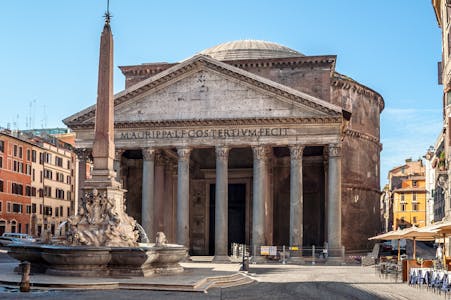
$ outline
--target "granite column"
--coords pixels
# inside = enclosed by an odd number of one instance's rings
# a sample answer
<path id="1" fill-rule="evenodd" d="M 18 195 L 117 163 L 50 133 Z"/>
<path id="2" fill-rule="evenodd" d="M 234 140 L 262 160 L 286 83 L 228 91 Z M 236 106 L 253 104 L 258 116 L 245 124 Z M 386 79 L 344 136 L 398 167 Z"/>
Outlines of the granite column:
<path id="1" fill-rule="evenodd" d="M 177 244 L 185 246 L 189 249 L 189 182 L 189 178 L 190 174 L 189 169 L 189 165 L 191 149 L 186 147 L 177 149 L 178 157 L 178 171 L 177 194 L 177 225 L 176 236 Z"/>

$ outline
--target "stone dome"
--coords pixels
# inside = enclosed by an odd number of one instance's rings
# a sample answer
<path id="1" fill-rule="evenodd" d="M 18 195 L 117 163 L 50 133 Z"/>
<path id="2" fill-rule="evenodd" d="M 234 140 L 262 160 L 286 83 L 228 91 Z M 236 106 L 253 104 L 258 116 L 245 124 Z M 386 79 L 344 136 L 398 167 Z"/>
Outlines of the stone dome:
<path id="1" fill-rule="evenodd" d="M 297 57 L 304 56 L 302 53 L 276 43 L 258 40 L 240 40 L 223 43 L 199 52 L 199 54 L 204 54 L 221 61 L 234 60 L 260 59 L 275 58 Z"/>

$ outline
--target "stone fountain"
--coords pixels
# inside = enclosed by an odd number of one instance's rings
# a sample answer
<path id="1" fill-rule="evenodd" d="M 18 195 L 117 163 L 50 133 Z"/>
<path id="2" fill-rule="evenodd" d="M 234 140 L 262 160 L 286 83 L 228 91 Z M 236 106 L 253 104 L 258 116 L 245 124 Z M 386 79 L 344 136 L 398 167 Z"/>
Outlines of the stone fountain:
<path id="1" fill-rule="evenodd" d="M 73 276 L 94 276 L 98 277 L 119 276 L 148 276 L 154 274 L 169 274 L 184 271 L 179 262 L 187 256 L 187 249 L 181 245 L 167 244 L 163 233 L 157 233 L 157 240 L 155 244 L 138 244 L 138 232 L 135 228 L 140 227 L 133 218 L 127 215 L 124 195 L 125 191 L 117 180 L 113 167 L 114 149 L 114 113 L 113 90 L 113 40 L 110 24 L 110 15 L 108 11 L 105 15 L 105 23 L 101 37 L 99 65 L 98 90 L 95 125 L 95 134 L 92 153 L 94 161 L 94 165 L 91 179 L 86 180 L 84 186 L 84 195 L 79 204 L 78 214 L 68 219 L 69 231 L 65 240 L 57 243 L 39 244 L 12 244 L 7 254 L 21 261 L 30 261 L 33 272 L 43 272 L 54 275 Z"/>

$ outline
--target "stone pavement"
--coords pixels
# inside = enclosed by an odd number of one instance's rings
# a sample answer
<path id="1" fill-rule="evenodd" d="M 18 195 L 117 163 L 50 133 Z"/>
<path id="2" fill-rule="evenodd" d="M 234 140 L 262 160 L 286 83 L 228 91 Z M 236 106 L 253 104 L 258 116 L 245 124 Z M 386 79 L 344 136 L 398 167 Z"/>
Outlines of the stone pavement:
<path id="1" fill-rule="evenodd" d="M 239 264 L 214 264 L 203 262 L 182 263 L 187 271 L 183 274 L 178 275 L 141 278 L 109 278 L 105 279 L 96 278 L 57 277 L 51 276 L 35 275 L 31 277 L 32 283 L 40 283 L 44 285 L 39 289 L 27 294 L 14 292 L 0 288 L 0 299 L 61 299 L 65 297 L 69 299 L 191 299 L 253 299 L 257 300 L 274 299 L 394 299 L 446 299 L 445 294 L 436 294 L 423 288 L 411 287 L 392 277 L 381 277 L 375 271 L 374 267 L 350 266 L 308 265 L 250 264 L 250 271 L 246 274 L 239 274 Z M 12 273 L 12 267 L 16 264 L 6 263 L 0 263 L 0 283 L 20 281 L 20 276 Z M 210 278 L 217 278 L 209 282 Z M 253 283 L 242 285 L 253 281 Z M 198 291 L 202 293 L 192 293 Z"/>
<path id="2" fill-rule="evenodd" d="M 30 284 L 32 288 L 57 289 L 135 289 L 158 290 L 183 291 L 196 292 L 205 292 L 209 289 L 215 287 L 227 287 L 250 283 L 255 281 L 245 274 L 239 272 L 240 264 L 234 264 L 189 263 L 181 263 L 185 269 L 181 274 L 152 276 L 148 277 L 124 277 L 104 278 L 94 277 L 56 276 L 41 274 L 32 274 L 30 277 Z M 18 263 L 0 263 L 0 285 L 9 286 L 18 286 L 22 276 L 13 271 Z"/>

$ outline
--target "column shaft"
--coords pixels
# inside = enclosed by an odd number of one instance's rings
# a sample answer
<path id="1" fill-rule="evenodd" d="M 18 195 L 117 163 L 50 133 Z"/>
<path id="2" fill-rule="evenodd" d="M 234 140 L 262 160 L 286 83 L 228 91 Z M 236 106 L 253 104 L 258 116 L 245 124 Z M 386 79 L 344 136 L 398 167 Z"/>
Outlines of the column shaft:
<path id="1" fill-rule="evenodd" d="M 266 174 L 267 170 L 267 155 L 268 149 L 264 146 L 257 146 L 252 148 L 254 156 L 253 167 L 253 215 L 252 226 L 253 224 L 252 233 L 252 250 L 256 250 L 255 255 L 259 255 L 260 251 L 259 247 L 266 243 L 265 238 L 265 200 L 266 196 L 265 194 L 267 182 L 267 178 Z"/>
<path id="2" fill-rule="evenodd" d="M 164 202 L 165 185 L 166 185 L 164 173 L 165 165 L 165 161 L 162 153 L 157 153 L 155 159 L 155 188 L 154 192 L 155 202 L 155 232 L 163 231 L 167 237 L 169 232 L 165 231 L 164 222 L 165 217 L 164 208 Z"/>
<path id="3" fill-rule="evenodd" d="M 291 158 L 290 173 L 290 245 L 299 246 L 303 247 L 303 187 L 302 164 L 302 159 L 303 151 L 304 147 L 299 145 L 290 146 L 290 154 Z"/>
<path id="4" fill-rule="evenodd" d="M 142 197 L 141 222 L 144 229 L 150 241 L 154 241 L 155 237 L 154 216 L 154 210 L 155 206 L 154 199 L 154 158 L 155 150 L 151 148 L 147 148 L 142 150 L 143 154 L 143 163 L 142 186 Z"/>
<path id="5" fill-rule="evenodd" d="M 341 229 L 342 225 L 341 220 L 341 147 L 336 144 L 331 144 L 329 148 L 328 193 L 328 205 L 327 209 L 328 221 L 328 243 L 331 250 L 330 254 L 333 255 L 335 251 L 337 254 L 333 256 L 338 256 L 338 250 L 341 250 L 342 243 L 341 242 Z"/>
<path id="6" fill-rule="evenodd" d="M 228 256 L 228 160 L 229 148 L 225 147 L 218 147 L 216 149 L 216 176 L 215 199 L 215 258 L 219 259 L 222 257 Z"/>
<path id="7" fill-rule="evenodd" d="M 178 158 L 178 170 L 177 203 L 177 227 L 176 236 L 177 244 L 183 245 L 189 248 L 189 158 L 191 149 L 187 148 L 177 148 Z"/>

